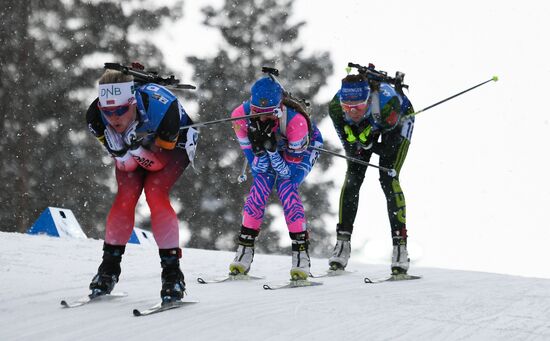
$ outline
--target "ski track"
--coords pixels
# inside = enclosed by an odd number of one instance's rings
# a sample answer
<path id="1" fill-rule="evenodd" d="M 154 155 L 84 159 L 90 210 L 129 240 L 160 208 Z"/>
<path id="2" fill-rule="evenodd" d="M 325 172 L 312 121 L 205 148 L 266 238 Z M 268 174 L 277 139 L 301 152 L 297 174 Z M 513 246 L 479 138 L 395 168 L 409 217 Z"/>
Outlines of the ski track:
<path id="1" fill-rule="evenodd" d="M 196 282 L 196 277 L 224 275 L 233 256 L 231 252 L 185 249 L 182 264 L 188 288 L 188 299 L 197 299 L 200 303 L 146 317 L 132 317 L 133 308 L 144 309 L 159 301 L 160 269 L 157 250 L 149 247 L 129 245 L 123 261 L 123 273 L 115 291 L 127 291 L 130 296 L 70 309 L 61 309 L 60 300 L 77 298 L 87 294 L 87 286 L 101 260 L 101 240 L 71 240 L 0 232 L 0 322 L 0 340 L 96 340 L 100 339 L 147 340 L 169 337 L 190 340 L 286 340 L 297 338 L 304 340 L 511 340 L 550 340 L 550 280 L 510 276 L 487 273 L 424 268 L 412 268 L 410 273 L 423 275 L 422 280 L 374 284 L 364 284 L 363 277 L 377 278 L 388 274 L 388 266 L 351 263 L 348 267 L 356 272 L 347 275 L 314 279 L 323 282 L 323 286 L 267 291 L 262 288 L 263 283 L 283 281 L 289 276 L 290 256 L 256 254 L 251 275 L 266 276 L 264 280 L 240 281 L 202 285 Z M 326 259 L 313 259 L 312 272 L 321 274 L 326 268 Z"/>

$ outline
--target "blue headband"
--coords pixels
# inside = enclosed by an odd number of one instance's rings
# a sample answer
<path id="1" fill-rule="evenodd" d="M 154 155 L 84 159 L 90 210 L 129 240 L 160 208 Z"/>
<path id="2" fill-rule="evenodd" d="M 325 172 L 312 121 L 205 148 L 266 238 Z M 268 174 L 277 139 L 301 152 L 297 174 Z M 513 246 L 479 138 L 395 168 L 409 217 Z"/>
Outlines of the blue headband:
<path id="1" fill-rule="evenodd" d="M 347 82 L 342 84 L 340 91 L 340 100 L 345 102 L 354 101 L 362 101 L 367 100 L 370 94 L 370 88 L 367 81 L 360 82 L 353 82 L 351 83 Z"/>

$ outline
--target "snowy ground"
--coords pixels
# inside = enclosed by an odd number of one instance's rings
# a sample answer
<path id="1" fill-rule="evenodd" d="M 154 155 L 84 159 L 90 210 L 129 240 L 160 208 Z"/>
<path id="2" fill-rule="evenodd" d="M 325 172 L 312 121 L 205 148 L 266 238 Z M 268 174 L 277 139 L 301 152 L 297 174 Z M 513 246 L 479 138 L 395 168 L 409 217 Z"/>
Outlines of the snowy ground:
<path id="1" fill-rule="evenodd" d="M 71 240 L 0 232 L 0 340 L 150 340 L 171 337 L 181 340 L 375 340 L 401 339 L 406 340 L 550 340 L 550 280 L 481 273 L 424 268 L 415 268 L 410 272 L 423 275 L 423 280 L 369 285 L 363 282 L 364 276 L 379 277 L 388 273 L 387 266 L 351 263 L 349 269 L 355 271 L 352 275 L 321 279 L 323 286 L 275 291 L 264 291 L 261 286 L 265 281 L 241 282 L 202 285 L 195 282 L 198 275 L 225 273 L 232 253 L 191 249 L 184 250 L 183 266 L 190 298 L 200 300 L 199 304 L 147 317 L 133 317 L 132 308 L 144 308 L 157 300 L 160 284 L 158 254 L 154 248 L 129 245 L 123 263 L 123 274 L 116 290 L 128 292 L 130 296 L 109 302 L 99 302 L 73 309 L 62 309 L 59 304 L 60 299 L 82 296 L 99 263 L 102 240 Z M 287 279 L 290 263 L 290 256 L 257 255 L 254 263 L 253 274 L 265 276 L 267 282 Z M 326 259 L 314 259 L 312 271 L 320 273 L 326 268 Z"/>

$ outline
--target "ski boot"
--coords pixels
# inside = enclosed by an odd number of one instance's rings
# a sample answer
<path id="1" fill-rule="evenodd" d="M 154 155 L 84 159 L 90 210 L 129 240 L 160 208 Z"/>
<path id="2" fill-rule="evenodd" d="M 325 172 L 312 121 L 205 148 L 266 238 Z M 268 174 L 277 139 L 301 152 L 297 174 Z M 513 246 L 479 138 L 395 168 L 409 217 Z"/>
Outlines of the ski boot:
<path id="1" fill-rule="evenodd" d="M 230 276 L 245 275 L 249 272 L 254 255 L 254 247 L 255 239 L 258 235 L 260 231 L 247 228 L 242 226 L 238 241 L 238 246 L 235 257 L 233 261 L 229 266 Z"/>
<path id="2" fill-rule="evenodd" d="M 103 260 L 98 269 L 97 273 L 93 278 L 88 288 L 92 291 L 92 296 L 100 296 L 110 294 L 118 280 L 121 272 L 121 268 L 120 265 L 122 256 L 125 251 L 125 245 L 111 245 L 104 242 L 103 251 Z"/>
<path id="3" fill-rule="evenodd" d="M 336 271 L 337 270 L 344 270 L 347 265 L 348 261 L 350 257 L 351 250 L 351 246 L 350 242 L 351 234 L 347 233 L 343 233 L 339 231 L 337 234 L 337 241 L 331 255 L 329 259 L 329 264 L 330 270 Z"/>
<path id="4" fill-rule="evenodd" d="M 393 277 L 394 276 L 403 276 L 407 274 L 409 267 L 410 260 L 408 256 L 407 245 L 407 241 L 406 228 L 401 231 L 396 231 L 392 232 L 393 236 L 392 238 L 393 244 L 392 262 L 391 267 Z"/>
<path id="5" fill-rule="evenodd" d="M 161 298 L 163 303 L 178 301 L 184 297 L 185 291 L 185 287 L 184 276 L 180 268 L 179 260 L 181 257 L 181 248 L 174 248 L 172 249 L 159 249 L 159 253 L 161 260 L 162 273 L 161 274 L 162 287 L 160 293 Z"/>
<path id="6" fill-rule="evenodd" d="M 291 280 L 306 280 L 310 275 L 310 268 L 311 264 L 308 249 L 309 243 L 308 236 L 307 232 L 303 232 L 299 233 L 289 233 L 292 240 L 292 267 L 290 271 Z"/>

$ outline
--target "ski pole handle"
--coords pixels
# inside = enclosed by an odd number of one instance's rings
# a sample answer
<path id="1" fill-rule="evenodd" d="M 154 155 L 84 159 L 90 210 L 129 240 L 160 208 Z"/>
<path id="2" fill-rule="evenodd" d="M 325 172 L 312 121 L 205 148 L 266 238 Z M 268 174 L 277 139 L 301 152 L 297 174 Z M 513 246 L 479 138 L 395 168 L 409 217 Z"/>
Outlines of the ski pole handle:
<path id="1" fill-rule="evenodd" d="M 247 179 L 246 171 L 248 166 L 248 162 L 246 158 L 246 156 L 242 167 L 242 170 L 240 175 L 239 175 L 237 180 L 239 184 L 245 182 Z"/>

